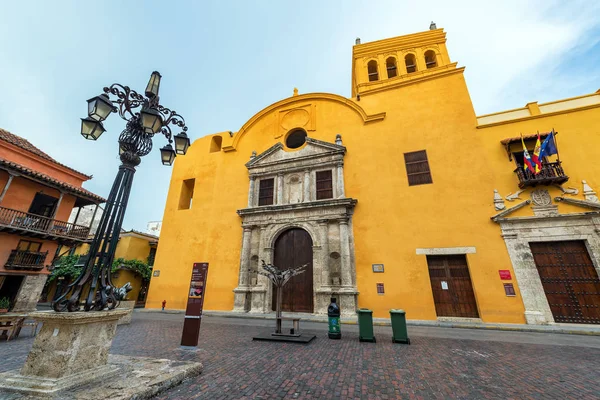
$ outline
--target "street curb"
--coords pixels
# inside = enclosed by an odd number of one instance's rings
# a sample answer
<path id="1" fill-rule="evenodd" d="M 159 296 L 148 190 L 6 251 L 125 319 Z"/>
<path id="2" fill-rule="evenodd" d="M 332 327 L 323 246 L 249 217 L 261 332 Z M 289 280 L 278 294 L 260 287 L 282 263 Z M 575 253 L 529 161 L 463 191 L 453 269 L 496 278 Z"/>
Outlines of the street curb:
<path id="1" fill-rule="evenodd" d="M 568 327 L 557 325 L 536 325 L 505 324 L 471 323 L 444 322 L 440 321 L 418 320 L 407 320 L 407 326 L 423 326 L 447 328 L 492 330 L 519 332 L 544 333 L 551 333 L 594 336 L 600 336 L 600 327 Z M 246 319 L 252 319 L 275 320 L 274 314 L 263 314 L 239 313 L 205 310 L 202 315 L 216 317 Z M 134 310 L 135 312 L 150 313 L 180 314 L 184 314 L 185 310 L 168 310 L 139 308 Z M 311 315 L 306 316 L 302 315 L 301 319 L 308 322 L 327 323 L 327 317 Z M 373 326 L 391 326 L 390 320 L 381 318 L 373 318 Z M 357 325 L 357 318 L 347 318 L 341 317 L 340 323 L 347 325 Z"/>

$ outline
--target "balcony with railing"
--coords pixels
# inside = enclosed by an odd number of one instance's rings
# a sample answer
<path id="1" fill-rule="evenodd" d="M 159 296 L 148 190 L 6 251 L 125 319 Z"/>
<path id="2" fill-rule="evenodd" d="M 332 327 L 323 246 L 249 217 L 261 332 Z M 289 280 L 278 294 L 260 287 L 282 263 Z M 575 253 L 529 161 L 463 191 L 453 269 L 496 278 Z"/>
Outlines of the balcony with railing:
<path id="1" fill-rule="evenodd" d="M 83 241 L 88 237 L 89 231 L 89 227 L 74 224 L 16 210 L 4 207 L 0 207 L 0 232 L 15 232 L 27 236 L 51 239 L 54 240 Z"/>
<path id="2" fill-rule="evenodd" d="M 38 271 L 44 268 L 45 262 L 48 252 L 37 252 L 25 250 L 12 250 L 9 256 L 8 260 L 5 265 L 5 269 L 10 270 L 36 270 Z"/>
<path id="3" fill-rule="evenodd" d="M 539 174 L 534 174 L 528 170 L 524 170 L 522 166 L 519 165 L 515 171 L 519 180 L 519 188 L 524 189 L 522 188 L 539 185 L 544 185 L 561 184 L 568 181 L 569 177 L 565 175 L 560 161 L 554 162 L 546 162 L 542 164 L 542 169 Z"/>

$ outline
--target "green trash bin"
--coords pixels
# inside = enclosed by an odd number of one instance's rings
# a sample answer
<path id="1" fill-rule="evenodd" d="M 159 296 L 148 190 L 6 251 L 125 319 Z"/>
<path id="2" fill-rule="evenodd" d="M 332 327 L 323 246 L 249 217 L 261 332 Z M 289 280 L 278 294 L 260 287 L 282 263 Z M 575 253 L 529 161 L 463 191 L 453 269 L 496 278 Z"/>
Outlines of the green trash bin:
<path id="1" fill-rule="evenodd" d="M 359 309 L 357 312 L 358 316 L 359 332 L 359 341 L 364 342 L 376 342 L 376 339 L 374 335 L 373 328 L 372 310 L 366 309 Z"/>
<path id="2" fill-rule="evenodd" d="M 391 322 L 393 333 L 392 339 L 393 343 L 401 343 L 410 344 L 410 340 L 408 337 L 406 321 L 405 311 L 400 309 L 391 309 L 390 312 Z"/>

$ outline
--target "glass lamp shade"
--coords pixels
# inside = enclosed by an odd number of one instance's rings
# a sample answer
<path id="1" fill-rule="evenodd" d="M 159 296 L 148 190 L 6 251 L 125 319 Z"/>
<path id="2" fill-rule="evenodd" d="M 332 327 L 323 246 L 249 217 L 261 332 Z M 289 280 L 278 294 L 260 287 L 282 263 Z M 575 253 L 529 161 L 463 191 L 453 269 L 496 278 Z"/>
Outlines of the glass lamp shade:
<path id="1" fill-rule="evenodd" d="M 100 122 L 88 117 L 89 118 L 82 118 L 81 134 L 85 139 L 92 140 L 97 140 L 105 130 L 101 122 Z"/>
<path id="2" fill-rule="evenodd" d="M 190 145 L 190 141 L 185 132 L 182 132 L 174 136 L 175 146 L 175 150 L 177 154 L 181 155 L 185 155 Z"/>
<path id="3" fill-rule="evenodd" d="M 156 96 L 158 96 L 161 77 L 160 73 L 156 71 L 154 71 L 151 75 L 150 79 L 146 88 L 145 93 L 147 97 L 152 98 Z"/>
<path id="4" fill-rule="evenodd" d="M 161 158 L 163 165 L 170 166 L 172 165 L 174 160 L 176 156 L 175 152 L 170 144 L 169 144 L 161 148 Z"/>
<path id="5" fill-rule="evenodd" d="M 93 119 L 97 121 L 104 121 L 113 110 L 113 105 L 106 93 L 88 100 L 88 116 Z"/>
<path id="6" fill-rule="evenodd" d="M 156 110 L 152 108 L 145 108 L 140 111 L 141 117 L 141 123 L 143 127 L 145 132 L 149 134 L 155 134 L 159 132 L 163 124 L 163 120 L 161 114 Z"/>

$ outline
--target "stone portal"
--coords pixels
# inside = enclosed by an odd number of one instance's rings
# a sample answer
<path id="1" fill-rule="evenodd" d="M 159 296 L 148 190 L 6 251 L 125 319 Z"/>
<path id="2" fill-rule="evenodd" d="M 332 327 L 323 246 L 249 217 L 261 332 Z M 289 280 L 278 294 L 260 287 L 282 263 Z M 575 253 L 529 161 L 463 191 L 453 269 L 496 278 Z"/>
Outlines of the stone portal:
<path id="1" fill-rule="evenodd" d="M 273 289 L 268 279 L 257 274 L 260 260 L 274 264 L 281 268 L 290 268 L 305 264 L 293 265 L 296 255 L 280 255 L 284 248 L 295 253 L 295 244 L 288 244 L 279 249 L 279 240 L 296 242 L 286 236 L 297 234 L 288 232 L 305 232 L 301 254 L 308 260 L 312 260 L 311 270 L 303 275 L 296 284 L 292 283 L 283 291 L 292 297 L 295 290 L 305 296 L 312 290 L 312 304 L 308 298 L 300 300 L 289 299 L 288 310 L 325 314 L 331 297 L 337 298 L 343 316 L 355 315 L 357 302 L 356 277 L 352 216 L 357 200 L 345 196 L 343 162 L 346 150 L 338 134 L 335 144 L 307 138 L 304 146 L 298 150 L 286 151 L 280 142 L 261 154 L 252 156 L 247 165 L 250 177 L 248 207 L 237 211 L 241 218 L 243 231 L 238 286 L 234 291 L 234 312 L 268 313 L 272 311 Z M 284 257 L 284 265 L 277 265 L 276 257 Z"/>

